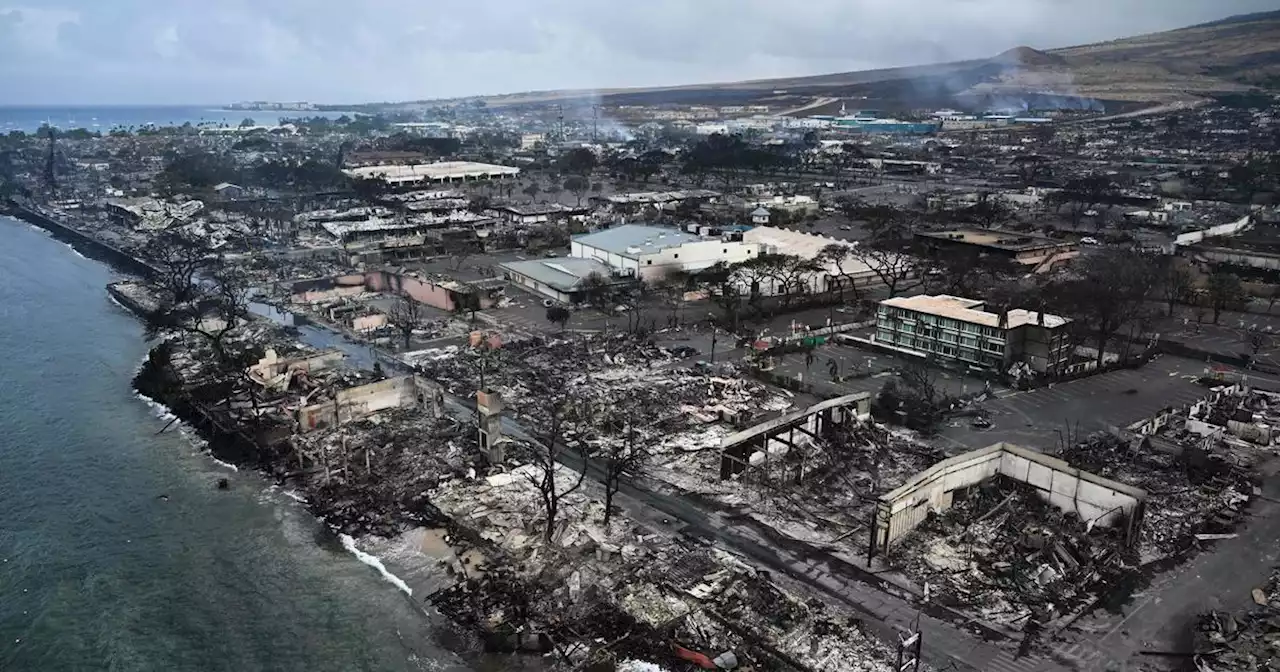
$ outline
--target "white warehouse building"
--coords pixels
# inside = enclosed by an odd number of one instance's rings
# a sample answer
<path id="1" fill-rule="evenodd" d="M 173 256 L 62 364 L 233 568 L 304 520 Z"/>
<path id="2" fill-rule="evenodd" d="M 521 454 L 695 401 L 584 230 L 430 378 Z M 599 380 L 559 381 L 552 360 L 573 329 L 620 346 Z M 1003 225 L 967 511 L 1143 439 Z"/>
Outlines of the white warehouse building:
<path id="1" fill-rule="evenodd" d="M 760 245 L 745 242 L 733 234 L 712 238 L 669 228 L 629 224 L 589 234 L 577 236 L 571 242 L 571 257 L 597 260 L 626 275 L 649 281 L 658 280 L 673 270 L 689 272 L 703 270 L 721 262 L 736 264 L 760 255 Z"/>

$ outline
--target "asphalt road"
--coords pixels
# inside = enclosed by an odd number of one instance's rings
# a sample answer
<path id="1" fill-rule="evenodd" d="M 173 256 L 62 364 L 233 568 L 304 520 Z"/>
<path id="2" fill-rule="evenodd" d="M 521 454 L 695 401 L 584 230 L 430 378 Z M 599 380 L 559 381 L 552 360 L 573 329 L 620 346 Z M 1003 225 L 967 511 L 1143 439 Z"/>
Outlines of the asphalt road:
<path id="1" fill-rule="evenodd" d="M 840 602 L 866 615 L 868 625 L 886 642 L 895 643 L 896 636 L 918 626 L 925 639 L 924 659 L 937 669 L 1006 672 L 1056 672 L 1068 669 L 1052 661 L 1035 657 L 1014 658 L 1012 653 L 928 613 L 922 613 L 920 606 L 889 594 L 863 581 L 864 572 L 820 551 L 809 548 L 785 548 L 763 535 L 762 531 L 734 519 L 731 513 L 696 504 L 692 500 L 647 488 L 642 480 L 621 483 L 618 502 L 634 519 L 647 521 L 721 547 L 760 567 L 780 572 L 825 594 L 828 599 Z M 605 471 L 594 461 L 586 460 L 574 451 L 561 446 L 558 462 L 603 484 Z M 447 411 L 464 422 L 474 421 L 475 413 L 473 401 L 445 394 Z M 503 432 L 536 445 L 543 444 L 509 416 L 502 419 Z"/>
<path id="2" fill-rule="evenodd" d="M 1165 407 L 1189 404 L 1207 395 L 1209 390 L 1193 381 L 1205 372 L 1204 362 L 1165 355 L 1139 369 L 1115 371 L 1025 392 L 1009 392 L 981 404 L 990 412 L 993 426 L 987 429 L 973 429 L 966 421 L 958 420 L 940 432 L 943 439 L 959 447 L 976 448 L 999 442 L 1008 442 L 1043 450 L 1054 448 L 1068 432 L 1085 434 L 1128 425 L 1149 417 Z"/>

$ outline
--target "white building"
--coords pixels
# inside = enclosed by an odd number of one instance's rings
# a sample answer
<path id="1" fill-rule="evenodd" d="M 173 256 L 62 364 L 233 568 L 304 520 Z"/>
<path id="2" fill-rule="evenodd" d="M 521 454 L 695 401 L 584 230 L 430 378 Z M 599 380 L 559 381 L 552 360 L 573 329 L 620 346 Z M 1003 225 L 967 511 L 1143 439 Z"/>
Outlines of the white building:
<path id="1" fill-rule="evenodd" d="M 344 174 L 354 179 L 372 179 L 381 180 L 394 187 L 406 187 L 502 178 L 512 178 L 520 173 L 520 168 L 490 164 L 462 161 L 453 161 L 427 164 L 407 165 L 377 165 L 343 170 Z"/>
<path id="2" fill-rule="evenodd" d="M 807 260 L 815 260 L 825 248 L 835 244 L 855 251 L 857 244 L 835 238 L 798 231 L 758 225 L 742 234 L 744 242 L 758 244 L 761 254 L 776 254 L 787 255 Z M 848 289 L 861 293 L 884 285 L 884 281 L 871 264 L 877 263 L 851 255 L 838 262 L 830 261 L 819 265 L 817 270 L 801 279 L 805 293 L 837 292 L 841 285 Z M 776 295 L 783 289 L 771 280 L 764 280 L 758 289 L 763 295 Z M 909 273 L 903 280 L 914 278 L 915 273 Z M 891 259 L 883 263 L 892 263 Z"/>
<path id="3" fill-rule="evenodd" d="M 703 270 L 721 262 L 735 264 L 757 257 L 760 253 L 758 245 L 734 239 L 730 236 L 710 238 L 674 229 L 640 225 L 623 225 L 594 233 L 577 236 L 571 241 L 571 256 L 576 258 L 595 259 L 625 274 L 647 280 L 657 280 L 673 270 L 690 271 Z"/>

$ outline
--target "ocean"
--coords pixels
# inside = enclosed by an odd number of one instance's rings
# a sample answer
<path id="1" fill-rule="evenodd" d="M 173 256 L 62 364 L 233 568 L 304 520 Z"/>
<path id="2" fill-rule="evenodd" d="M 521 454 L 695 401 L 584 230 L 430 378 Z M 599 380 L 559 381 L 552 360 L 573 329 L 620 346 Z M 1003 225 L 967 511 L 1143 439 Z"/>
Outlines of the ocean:
<path id="1" fill-rule="evenodd" d="M 114 272 L 22 222 L 0 216 L 0 393 L 0 670 L 7 672 L 55 672 L 87 670 L 193 672 L 451 671 L 507 669 L 509 660 L 454 654 L 458 638 L 441 615 L 422 610 L 398 587 L 347 549 L 295 500 L 257 475 L 222 466 L 200 451 L 199 441 L 179 426 L 160 432 L 168 421 L 164 409 L 137 397 L 130 380 L 146 351 L 141 326 L 102 290 Z M 216 489 L 219 478 L 230 478 L 230 490 Z"/>
<path id="2" fill-rule="evenodd" d="M 248 117 L 260 125 L 276 125 L 283 118 L 294 118 L 302 116 L 325 116 L 335 118 L 344 112 L 290 111 L 254 111 L 222 109 L 215 105 L 204 106 L 79 106 L 57 107 L 21 106 L 0 106 L 0 135 L 15 130 L 31 133 L 46 124 L 65 130 L 80 128 L 104 133 L 118 127 L 135 128 L 150 125 L 161 126 L 189 124 L 195 125 L 208 124 L 214 126 L 237 126 Z"/>

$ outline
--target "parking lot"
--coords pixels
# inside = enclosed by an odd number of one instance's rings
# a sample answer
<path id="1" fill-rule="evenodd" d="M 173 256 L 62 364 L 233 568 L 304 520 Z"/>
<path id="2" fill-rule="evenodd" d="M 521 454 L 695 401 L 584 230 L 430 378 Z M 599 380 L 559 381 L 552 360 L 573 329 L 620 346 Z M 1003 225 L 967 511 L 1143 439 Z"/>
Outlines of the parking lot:
<path id="1" fill-rule="evenodd" d="M 910 365 L 906 359 L 883 353 L 837 344 L 827 344 L 814 349 L 812 365 L 806 365 L 806 354 L 801 352 L 787 354 L 776 363 L 775 372 L 808 382 L 814 386 L 816 393 L 835 396 L 861 392 L 878 393 L 886 381 L 894 375 L 891 371 Z M 942 392 L 956 396 L 983 391 L 986 381 L 956 372 L 937 369 L 937 388 Z M 834 361 L 839 375 L 848 379 L 837 382 L 832 381 L 831 366 Z M 993 390 L 998 393 L 1005 388 L 997 386 Z"/>
<path id="2" fill-rule="evenodd" d="M 1007 392 L 981 404 L 989 412 L 993 427 L 986 429 L 974 429 L 965 421 L 956 421 L 942 430 L 941 436 L 956 447 L 975 448 L 999 442 L 1009 442 L 1040 449 L 1053 448 L 1068 432 L 1085 434 L 1113 427 L 1123 427 L 1151 416 L 1165 407 L 1186 405 L 1206 396 L 1207 389 L 1193 381 L 1204 374 L 1205 364 L 1195 360 L 1162 355 L 1141 369 L 1115 371 L 1025 392 Z"/>

